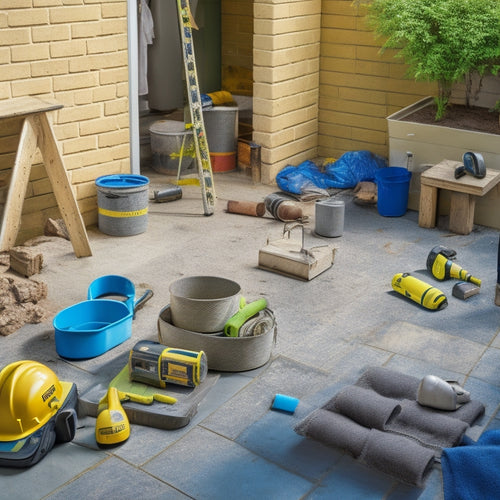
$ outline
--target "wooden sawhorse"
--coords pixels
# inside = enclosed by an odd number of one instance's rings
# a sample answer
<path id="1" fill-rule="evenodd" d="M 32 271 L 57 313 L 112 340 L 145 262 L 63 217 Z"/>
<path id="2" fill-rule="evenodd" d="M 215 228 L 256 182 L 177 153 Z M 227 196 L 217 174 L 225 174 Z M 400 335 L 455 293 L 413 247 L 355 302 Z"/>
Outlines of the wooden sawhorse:
<path id="1" fill-rule="evenodd" d="M 438 189 L 443 189 L 451 191 L 449 230 L 458 234 L 469 234 L 473 228 L 476 197 L 482 197 L 500 182 L 500 171 L 487 169 L 485 178 L 479 179 L 467 174 L 458 179 L 454 177 L 455 168 L 463 164 L 456 161 L 444 160 L 421 174 L 421 187 L 419 213 L 419 227 L 430 228 L 435 227 L 438 201 Z"/>
<path id="2" fill-rule="evenodd" d="M 24 118 L 14 164 L 11 176 L 0 228 L 0 251 L 6 251 L 14 246 L 20 226 L 22 210 L 34 156 L 38 147 L 41 152 L 48 177 L 51 183 L 56 200 L 63 219 L 66 225 L 74 251 L 77 257 L 83 257 L 92 255 L 85 226 L 76 201 L 63 160 L 58 148 L 55 135 L 47 116 L 48 112 L 63 108 L 61 104 L 33 97 L 21 97 L 0 102 L 0 119 L 19 117 Z"/>

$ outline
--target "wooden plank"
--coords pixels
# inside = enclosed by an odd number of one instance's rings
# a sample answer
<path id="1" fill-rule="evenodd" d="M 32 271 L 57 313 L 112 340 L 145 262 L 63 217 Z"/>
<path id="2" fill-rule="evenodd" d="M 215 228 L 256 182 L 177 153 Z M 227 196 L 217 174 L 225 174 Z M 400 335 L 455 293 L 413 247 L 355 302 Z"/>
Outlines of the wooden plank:
<path id="1" fill-rule="evenodd" d="M 420 227 L 429 228 L 433 228 L 436 224 L 436 219 L 438 196 L 438 189 L 435 187 L 422 184 L 421 187 L 419 211 L 419 219 L 418 223 Z"/>
<path id="2" fill-rule="evenodd" d="M 20 139 L 15 161 L 13 168 L 4 209 L 0 231 L 0 251 L 6 251 L 13 247 L 17 236 L 21 220 L 22 209 L 26 192 L 33 159 L 37 149 L 37 137 L 36 126 L 33 121 L 33 117 L 27 117 L 24 121 L 21 132 Z"/>
<path id="3" fill-rule="evenodd" d="M 448 190 L 461 192 L 479 196 L 483 196 L 500 182 L 500 171 L 491 169 L 487 169 L 485 178 L 479 179 L 467 174 L 459 179 L 454 179 L 454 173 L 457 166 L 462 165 L 460 161 L 444 160 L 433 167 L 432 167 L 421 174 L 421 183 L 426 185 Z"/>
<path id="4" fill-rule="evenodd" d="M 50 100 L 27 96 L 28 97 L 22 97 L 0 101 L 0 119 L 10 118 L 20 116 L 26 116 L 32 114 L 62 109 L 63 105 Z"/>
<path id="5" fill-rule="evenodd" d="M 91 256 L 92 254 L 85 226 L 74 195 L 70 181 L 57 145 L 56 138 L 50 123 L 45 113 L 36 115 L 38 134 L 38 146 L 42 154 L 47 174 L 51 182 L 53 190 L 62 216 L 66 225 L 74 251 L 77 257 Z"/>
<path id="6" fill-rule="evenodd" d="M 452 232 L 465 235 L 470 233 L 473 228 L 475 205 L 475 200 L 474 196 L 463 193 L 451 192 L 449 228 Z"/>

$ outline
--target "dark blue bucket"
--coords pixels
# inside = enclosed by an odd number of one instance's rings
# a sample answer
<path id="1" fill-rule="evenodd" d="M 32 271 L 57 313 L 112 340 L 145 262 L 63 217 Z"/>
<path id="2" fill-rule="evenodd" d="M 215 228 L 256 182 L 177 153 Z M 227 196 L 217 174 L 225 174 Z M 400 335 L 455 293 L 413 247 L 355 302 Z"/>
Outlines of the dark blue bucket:
<path id="1" fill-rule="evenodd" d="M 410 180 L 412 175 L 406 168 L 400 167 L 385 167 L 377 170 L 375 174 L 375 179 L 377 186 L 377 208 L 380 215 L 384 216 L 395 217 L 404 215 L 407 210 Z"/>

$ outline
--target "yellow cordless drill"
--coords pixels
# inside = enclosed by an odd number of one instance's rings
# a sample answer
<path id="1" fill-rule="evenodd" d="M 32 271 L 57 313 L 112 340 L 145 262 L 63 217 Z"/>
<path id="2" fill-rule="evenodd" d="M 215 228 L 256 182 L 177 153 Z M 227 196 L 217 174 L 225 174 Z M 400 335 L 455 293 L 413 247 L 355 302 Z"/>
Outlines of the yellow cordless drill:
<path id="1" fill-rule="evenodd" d="M 454 250 L 441 246 L 435 246 L 430 252 L 427 258 L 427 269 L 437 280 L 442 281 L 454 278 L 463 281 L 470 282 L 478 286 L 481 286 L 481 280 L 473 276 L 451 260 L 455 258 L 456 254 Z"/>

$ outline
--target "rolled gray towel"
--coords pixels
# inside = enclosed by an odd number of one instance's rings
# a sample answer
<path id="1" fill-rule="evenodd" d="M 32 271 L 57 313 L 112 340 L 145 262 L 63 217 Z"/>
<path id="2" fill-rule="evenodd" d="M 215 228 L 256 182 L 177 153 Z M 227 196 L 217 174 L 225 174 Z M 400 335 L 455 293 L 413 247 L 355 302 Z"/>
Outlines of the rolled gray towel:
<path id="1" fill-rule="evenodd" d="M 354 422 L 350 419 L 340 414 L 323 409 L 317 409 L 304 419 L 298 423 L 294 430 L 299 434 L 319 441 L 327 445 L 337 447 L 347 451 L 356 459 L 361 453 L 370 433 L 370 430 Z"/>
<path id="2" fill-rule="evenodd" d="M 434 464 L 434 455 L 433 451 L 419 445 L 406 437 L 391 434 L 372 429 L 369 435 L 362 453 L 359 458 L 359 460 L 369 466 L 407 483 L 421 487 L 424 483 Z"/>
<path id="3" fill-rule="evenodd" d="M 364 372 L 358 380 L 355 385 L 368 389 L 371 389 L 384 397 L 398 399 L 408 399 L 415 400 L 420 382 L 420 380 L 414 377 L 382 367 L 370 367 Z"/>
<path id="4" fill-rule="evenodd" d="M 398 415 L 401 410 L 400 404 L 394 399 L 384 397 L 371 390 L 356 386 L 348 386 L 342 390 L 331 400 L 325 405 L 325 409 L 336 411 L 352 419 L 359 424 L 369 428 L 375 428 L 381 430 L 385 430 L 387 424 L 393 420 Z"/>
<path id="5" fill-rule="evenodd" d="M 436 448 L 457 446 L 469 426 L 467 423 L 455 418 L 452 418 L 446 414 L 454 412 L 440 412 L 421 406 L 418 402 L 405 400 L 401 402 L 401 411 L 396 418 L 389 423 L 386 428 L 389 431 L 413 436 L 422 444 Z"/>

